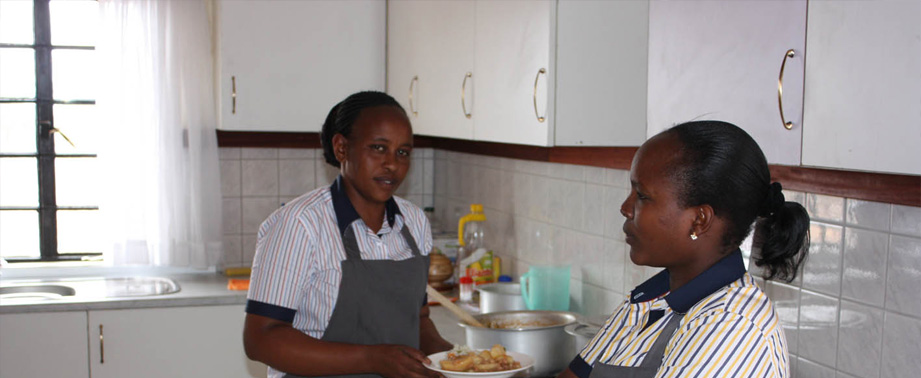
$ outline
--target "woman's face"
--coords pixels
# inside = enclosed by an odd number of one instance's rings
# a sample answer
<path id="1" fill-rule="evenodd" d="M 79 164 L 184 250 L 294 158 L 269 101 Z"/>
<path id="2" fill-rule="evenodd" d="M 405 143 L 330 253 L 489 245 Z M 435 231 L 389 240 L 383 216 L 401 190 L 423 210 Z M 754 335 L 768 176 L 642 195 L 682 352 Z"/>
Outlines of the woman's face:
<path id="1" fill-rule="evenodd" d="M 350 186 L 359 197 L 360 202 L 382 204 L 392 197 L 409 170 L 413 145 L 412 129 L 406 116 L 399 108 L 391 106 L 378 106 L 363 109 L 353 125 L 350 137 L 346 138 L 340 134 L 335 135 L 333 139 L 334 150 L 341 165 L 341 173 Z M 353 205 L 359 205 L 353 197 Z"/>
<path id="2" fill-rule="evenodd" d="M 686 248 L 696 214 L 694 208 L 683 208 L 680 204 L 676 186 L 666 174 L 680 148 L 680 143 L 675 137 L 667 135 L 659 135 L 644 143 L 635 155 L 630 172 L 631 193 L 621 206 L 621 212 L 626 218 L 623 227 L 626 237 L 626 241 L 630 246 L 630 257 L 635 264 L 658 267 L 667 267 L 688 264 L 694 259 L 694 255 Z"/>

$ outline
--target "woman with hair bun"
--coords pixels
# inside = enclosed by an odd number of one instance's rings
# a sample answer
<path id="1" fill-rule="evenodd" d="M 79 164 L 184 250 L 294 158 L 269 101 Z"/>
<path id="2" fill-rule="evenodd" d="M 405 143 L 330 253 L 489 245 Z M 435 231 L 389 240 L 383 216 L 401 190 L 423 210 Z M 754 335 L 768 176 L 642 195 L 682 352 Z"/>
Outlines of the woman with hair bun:
<path id="1" fill-rule="evenodd" d="M 269 377 L 322 376 L 374 377 L 436 377 L 440 375 L 422 366 L 427 355 L 452 348 L 438 333 L 428 314 L 425 297 L 428 268 L 427 254 L 432 248 L 431 230 L 427 218 L 417 206 L 393 195 L 409 171 L 413 146 L 412 128 L 404 110 L 391 96 L 380 92 L 359 92 L 348 97 L 331 109 L 322 128 L 321 141 L 325 162 L 340 169 L 340 175 L 331 186 L 318 188 L 291 201 L 268 217 L 260 227 L 252 271 L 243 337 L 247 357 L 269 364 Z"/>
<path id="2" fill-rule="evenodd" d="M 809 216 L 800 204 L 785 201 L 780 183 L 771 182 L 767 161 L 757 143 L 743 130 L 731 124 L 717 121 L 700 121 L 680 124 L 647 140 L 636 153 L 630 170 L 631 192 L 620 208 L 625 219 L 623 227 L 631 259 L 635 264 L 666 268 L 637 287 L 607 321 L 602 329 L 559 377 L 790 377 L 786 339 L 773 305 L 746 270 L 739 246 L 753 229 L 753 262 L 764 270 L 766 279 L 793 280 L 808 251 Z"/>

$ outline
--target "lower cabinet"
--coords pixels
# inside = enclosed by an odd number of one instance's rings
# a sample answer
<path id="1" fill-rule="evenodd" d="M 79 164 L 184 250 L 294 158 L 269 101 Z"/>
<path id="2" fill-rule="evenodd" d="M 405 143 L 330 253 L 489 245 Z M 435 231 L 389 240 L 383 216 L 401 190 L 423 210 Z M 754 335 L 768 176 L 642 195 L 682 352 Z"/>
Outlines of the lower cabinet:
<path id="1" fill-rule="evenodd" d="M 0 378 L 37 377 L 76 378 L 87 378 L 89 374 L 87 342 L 87 314 L 84 310 L 75 312 L 29 313 L 6 314 L 0 315 Z"/>
<path id="2" fill-rule="evenodd" d="M 88 377 L 97 378 L 120 377 L 235 377 L 246 378 L 266 376 L 266 366 L 246 359 L 242 342 L 242 329 L 245 315 L 243 305 L 207 306 L 41 313 L 10 314 L 0 315 L 0 378 L 13 377 Z"/>
<path id="3" fill-rule="evenodd" d="M 141 378 L 148 377 L 264 377 L 267 373 L 264 365 L 249 362 L 244 353 L 242 339 L 244 312 L 243 305 L 228 306 L 212 306 L 90 311 L 88 319 L 90 340 L 89 355 L 92 378 L 125 377 Z"/>

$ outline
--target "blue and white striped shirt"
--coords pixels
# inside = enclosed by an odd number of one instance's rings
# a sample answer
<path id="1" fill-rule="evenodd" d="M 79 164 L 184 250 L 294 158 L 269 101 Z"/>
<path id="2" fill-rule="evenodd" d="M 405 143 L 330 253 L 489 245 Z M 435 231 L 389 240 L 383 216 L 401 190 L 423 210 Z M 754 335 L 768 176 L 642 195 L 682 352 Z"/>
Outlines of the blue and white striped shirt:
<path id="1" fill-rule="evenodd" d="M 427 255 L 433 246 L 429 221 L 420 208 L 405 200 L 394 196 L 389 202 L 382 228 L 376 233 L 369 229 L 360 218 L 337 181 L 332 187 L 323 187 L 304 194 L 271 214 L 260 227 L 248 294 L 247 312 L 292 323 L 293 327 L 314 338 L 322 338 L 336 303 L 341 276 L 341 261 L 347 259 L 340 235 L 349 224 L 355 223 L 349 233 L 354 230 L 363 260 L 404 260 L 412 257 L 412 250 L 400 233 L 401 227 L 408 226 L 423 255 Z"/>
<path id="2" fill-rule="evenodd" d="M 595 362 L 619 366 L 639 366 L 665 325 L 677 312 L 685 314 L 669 343 L 656 377 L 770 377 L 783 378 L 789 376 L 786 339 L 772 303 L 745 270 L 740 251 L 736 251 L 723 259 L 703 273 L 673 292 L 669 292 L 669 273 L 664 270 L 637 287 L 623 304 L 606 322 L 603 328 L 573 361 L 569 367 L 577 376 L 588 377 Z M 662 316 L 652 324 L 647 324 L 651 314 Z"/>

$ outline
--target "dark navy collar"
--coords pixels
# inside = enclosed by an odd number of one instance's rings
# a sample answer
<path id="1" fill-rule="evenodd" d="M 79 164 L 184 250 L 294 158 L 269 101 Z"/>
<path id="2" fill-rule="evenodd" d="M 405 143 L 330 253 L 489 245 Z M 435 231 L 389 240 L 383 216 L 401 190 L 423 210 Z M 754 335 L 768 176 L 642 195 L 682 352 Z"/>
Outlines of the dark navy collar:
<path id="1" fill-rule="evenodd" d="M 350 224 L 361 218 L 345 192 L 344 186 L 342 183 L 343 178 L 340 174 L 330 188 L 332 202 L 341 236 Z M 385 204 L 385 211 L 386 219 L 390 227 L 394 226 L 396 215 L 402 215 L 400 211 L 399 207 L 392 196 Z"/>
<path id="2" fill-rule="evenodd" d="M 631 293 L 630 303 L 637 303 L 649 301 L 666 294 L 665 300 L 673 311 L 684 314 L 701 300 L 725 286 L 741 278 L 745 272 L 745 268 L 740 249 L 738 249 L 728 255 L 681 287 L 669 293 L 669 274 L 667 270 L 662 271 L 635 288 Z"/>

